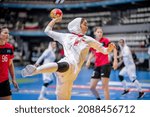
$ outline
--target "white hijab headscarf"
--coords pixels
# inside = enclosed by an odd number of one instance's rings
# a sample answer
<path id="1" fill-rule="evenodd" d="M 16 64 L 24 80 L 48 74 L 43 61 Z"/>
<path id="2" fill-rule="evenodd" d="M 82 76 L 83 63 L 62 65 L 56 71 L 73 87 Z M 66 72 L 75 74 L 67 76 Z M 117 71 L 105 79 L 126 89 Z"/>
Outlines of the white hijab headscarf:
<path id="1" fill-rule="evenodd" d="M 126 39 L 124 38 L 120 38 L 119 41 L 122 40 L 124 41 L 124 47 L 122 47 L 119 43 L 119 46 L 122 50 L 126 45 L 127 47 L 126 43 Z"/>
<path id="2" fill-rule="evenodd" d="M 51 47 L 52 42 L 49 42 L 48 49 L 51 50 L 52 50 L 52 45 Z"/>
<path id="3" fill-rule="evenodd" d="M 80 28 L 82 18 L 75 18 L 75 19 L 71 21 L 68 25 L 68 29 L 70 33 L 81 34 L 82 34 L 81 27 Z"/>

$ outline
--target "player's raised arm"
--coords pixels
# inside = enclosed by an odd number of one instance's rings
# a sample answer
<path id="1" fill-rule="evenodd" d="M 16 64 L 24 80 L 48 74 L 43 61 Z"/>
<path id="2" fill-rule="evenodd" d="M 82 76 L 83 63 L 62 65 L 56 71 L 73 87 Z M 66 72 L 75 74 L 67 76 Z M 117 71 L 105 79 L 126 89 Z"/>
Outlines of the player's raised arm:
<path id="1" fill-rule="evenodd" d="M 94 39 L 90 37 L 89 36 L 88 43 L 90 46 L 91 47 L 104 54 L 108 54 L 113 51 L 114 47 L 115 49 L 115 44 L 112 43 L 110 44 L 109 45 L 107 48 L 103 47 L 101 43 L 100 43 Z"/>
<path id="2" fill-rule="evenodd" d="M 44 31 L 47 35 L 57 41 L 62 44 L 62 41 L 63 43 L 62 37 L 64 37 L 64 34 L 62 33 L 56 32 L 52 30 L 55 24 L 59 22 L 61 22 L 62 18 L 63 15 L 61 15 L 58 17 L 51 16 L 52 19 L 47 26 Z M 51 13 L 53 11 L 52 9 Z"/>

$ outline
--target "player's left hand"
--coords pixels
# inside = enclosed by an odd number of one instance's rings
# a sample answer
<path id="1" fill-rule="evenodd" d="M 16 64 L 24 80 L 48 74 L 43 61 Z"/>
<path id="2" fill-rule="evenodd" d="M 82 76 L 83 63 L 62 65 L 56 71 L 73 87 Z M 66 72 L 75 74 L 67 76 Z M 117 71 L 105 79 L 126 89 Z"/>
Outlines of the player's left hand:
<path id="1" fill-rule="evenodd" d="M 19 87 L 17 82 L 15 81 L 17 80 L 12 80 L 12 82 L 16 90 L 19 91 Z"/>
<path id="2" fill-rule="evenodd" d="M 115 49 L 116 47 L 114 43 L 110 43 L 108 46 L 107 50 L 109 53 L 113 51 L 114 47 Z"/>

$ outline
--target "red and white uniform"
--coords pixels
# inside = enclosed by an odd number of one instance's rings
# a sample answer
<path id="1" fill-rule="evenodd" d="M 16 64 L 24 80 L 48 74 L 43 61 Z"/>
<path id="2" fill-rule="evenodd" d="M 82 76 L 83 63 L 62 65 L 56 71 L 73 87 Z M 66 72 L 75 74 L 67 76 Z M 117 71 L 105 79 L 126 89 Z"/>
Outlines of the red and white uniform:
<path id="1" fill-rule="evenodd" d="M 9 71 L 8 73 L 9 69 L 8 70 L 9 67 L 9 63 L 10 59 L 13 59 L 14 58 L 14 54 L 12 53 L 14 53 L 14 49 L 12 45 L 8 43 L 5 43 L 5 45 L 0 45 L 0 83 L 5 81 L 8 80 L 8 75 Z"/>
<path id="2" fill-rule="evenodd" d="M 71 95 L 72 85 L 73 87 L 73 82 L 77 77 L 78 73 L 79 73 L 84 62 L 88 53 L 90 48 L 93 48 L 97 50 L 101 51 L 102 45 L 101 43 L 90 37 L 85 35 L 81 36 L 81 30 L 80 26 L 81 22 L 81 18 L 76 18 L 68 24 L 68 29 L 70 33 L 60 33 L 53 31 L 51 27 L 47 26 L 45 30 L 45 33 L 50 37 L 57 41 L 63 45 L 65 57 L 59 61 L 62 62 L 67 62 L 69 65 L 69 70 L 63 73 L 59 73 L 59 77 L 58 78 L 56 91 L 57 93 L 58 99 L 70 99 Z M 108 50 L 104 48 L 103 49 L 105 53 Z"/>

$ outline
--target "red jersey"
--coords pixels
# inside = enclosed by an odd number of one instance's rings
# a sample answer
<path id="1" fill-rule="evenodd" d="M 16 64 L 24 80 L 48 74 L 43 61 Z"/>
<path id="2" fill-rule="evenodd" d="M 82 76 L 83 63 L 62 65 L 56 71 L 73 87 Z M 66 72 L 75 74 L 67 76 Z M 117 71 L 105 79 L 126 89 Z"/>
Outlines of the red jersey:
<path id="1" fill-rule="evenodd" d="M 108 55 L 105 55 L 101 53 L 96 51 L 97 50 L 91 49 L 94 54 L 95 58 L 95 66 L 97 67 L 102 66 L 106 64 L 110 63 Z M 106 38 L 103 37 L 98 41 L 103 44 L 104 47 L 108 47 L 108 45 L 110 42 L 110 40 Z"/>
<path id="2" fill-rule="evenodd" d="M 8 75 L 9 67 L 9 63 L 10 59 L 14 58 L 14 54 L 12 53 L 14 53 L 14 49 L 12 45 L 8 43 L 4 44 L 6 45 L 0 45 L 0 82 L 2 82 L 6 80 L 8 80 Z"/>

